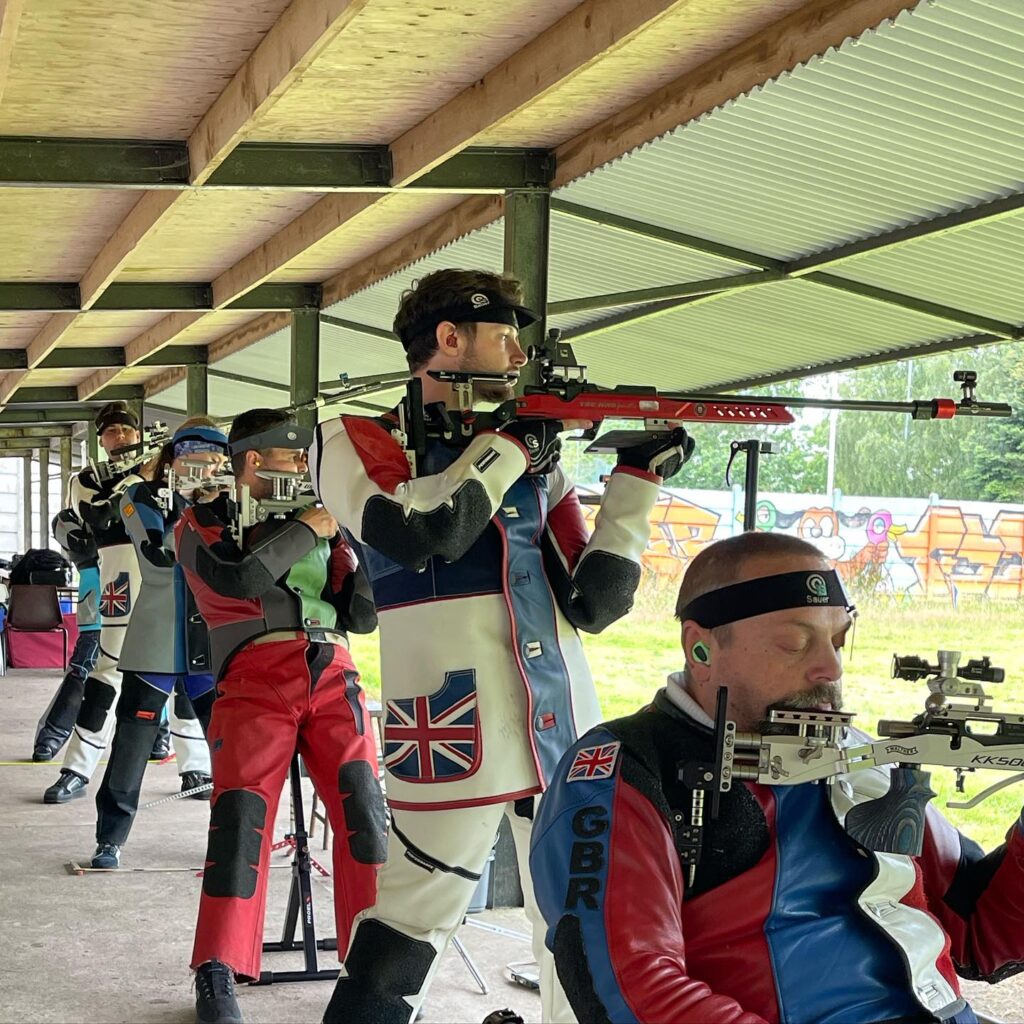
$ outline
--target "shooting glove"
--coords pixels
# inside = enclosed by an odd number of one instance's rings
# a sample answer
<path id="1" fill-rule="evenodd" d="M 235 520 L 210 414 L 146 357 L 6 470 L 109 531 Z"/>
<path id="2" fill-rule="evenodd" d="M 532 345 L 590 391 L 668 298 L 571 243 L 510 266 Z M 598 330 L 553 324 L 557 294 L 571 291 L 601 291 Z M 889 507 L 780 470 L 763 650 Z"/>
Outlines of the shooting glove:
<path id="1" fill-rule="evenodd" d="M 690 458 L 694 450 L 695 442 L 682 428 L 677 427 L 667 435 L 649 440 L 635 446 L 619 450 L 617 464 L 651 473 L 666 480 L 675 475 Z"/>
<path id="2" fill-rule="evenodd" d="M 504 427 L 504 432 L 522 444 L 529 455 L 529 464 L 525 473 L 531 475 L 537 475 L 549 473 L 560 459 L 561 445 L 559 434 L 564 428 L 560 420 L 525 419 L 512 421 Z"/>

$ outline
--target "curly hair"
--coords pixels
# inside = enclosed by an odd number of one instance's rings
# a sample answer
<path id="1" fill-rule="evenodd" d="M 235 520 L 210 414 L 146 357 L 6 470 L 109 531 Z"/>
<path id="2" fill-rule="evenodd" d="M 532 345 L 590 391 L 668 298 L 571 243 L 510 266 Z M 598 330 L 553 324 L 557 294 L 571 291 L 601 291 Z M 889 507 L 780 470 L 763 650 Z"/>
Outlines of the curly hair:
<path id="1" fill-rule="evenodd" d="M 435 328 L 426 329 L 411 337 L 407 337 L 407 330 L 416 323 L 429 321 L 431 315 L 451 306 L 467 302 L 474 293 L 484 289 L 496 292 L 513 304 L 522 305 L 525 301 L 521 282 L 514 276 L 479 270 L 446 269 L 433 272 L 415 282 L 412 288 L 403 292 L 392 329 L 404 345 L 410 372 L 424 368 L 438 348 Z M 475 336 L 475 323 L 455 324 L 467 330 L 471 338 Z"/>

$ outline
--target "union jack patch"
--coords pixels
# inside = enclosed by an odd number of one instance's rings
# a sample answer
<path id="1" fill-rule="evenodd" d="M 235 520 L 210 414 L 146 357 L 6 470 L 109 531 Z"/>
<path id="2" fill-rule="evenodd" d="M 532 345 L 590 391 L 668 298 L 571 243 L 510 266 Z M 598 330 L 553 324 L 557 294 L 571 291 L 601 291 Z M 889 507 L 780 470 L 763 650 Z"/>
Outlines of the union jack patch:
<path id="1" fill-rule="evenodd" d="M 619 751 L 621 744 L 617 742 L 586 748 L 578 751 L 567 773 L 566 781 L 571 782 L 610 778 L 614 773 Z"/>
<path id="2" fill-rule="evenodd" d="M 131 583 L 129 573 L 125 570 L 104 587 L 100 596 L 100 607 L 102 616 L 106 618 L 124 617 L 130 614 L 131 608 Z"/>
<path id="3" fill-rule="evenodd" d="M 433 695 L 387 700 L 384 730 L 384 759 L 387 770 L 397 778 L 410 782 L 443 782 L 456 781 L 473 774 L 479 767 L 482 751 L 476 693 L 475 672 L 467 669 L 447 673 L 444 685 Z"/>

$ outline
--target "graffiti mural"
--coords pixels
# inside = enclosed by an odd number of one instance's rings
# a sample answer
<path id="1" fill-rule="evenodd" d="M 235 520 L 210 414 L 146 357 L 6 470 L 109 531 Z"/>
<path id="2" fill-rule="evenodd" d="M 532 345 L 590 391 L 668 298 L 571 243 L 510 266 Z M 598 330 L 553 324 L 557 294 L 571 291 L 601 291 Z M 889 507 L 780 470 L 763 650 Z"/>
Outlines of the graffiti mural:
<path id="1" fill-rule="evenodd" d="M 1017 599 L 1024 596 L 1024 507 L 930 499 L 891 499 L 855 498 L 836 494 L 832 502 L 805 495 L 769 495 L 758 503 L 755 528 L 799 536 L 819 548 L 846 580 L 873 591 L 900 597 L 947 596 L 955 603 L 962 595 Z M 645 568 L 661 577 L 676 577 L 706 544 L 743 530 L 742 495 L 738 490 L 689 492 L 664 488 L 651 518 L 651 533 L 644 559 Z M 585 515 L 591 524 L 598 505 L 585 503 Z M 599 490 L 594 490 L 588 500 L 599 501 Z"/>

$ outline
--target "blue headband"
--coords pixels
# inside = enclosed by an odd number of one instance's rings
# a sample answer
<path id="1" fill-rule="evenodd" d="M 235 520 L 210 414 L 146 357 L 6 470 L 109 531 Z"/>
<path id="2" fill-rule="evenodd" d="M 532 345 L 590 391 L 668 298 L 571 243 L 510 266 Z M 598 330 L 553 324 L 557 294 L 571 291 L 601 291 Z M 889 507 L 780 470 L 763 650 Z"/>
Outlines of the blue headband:
<path id="1" fill-rule="evenodd" d="M 213 452 L 223 455 L 227 455 L 227 436 L 217 428 L 202 426 L 179 427 L 172 439 L 174 458 L 204 452 Z"/>

